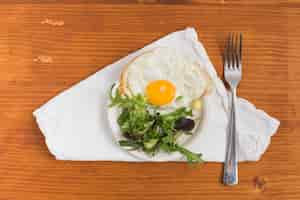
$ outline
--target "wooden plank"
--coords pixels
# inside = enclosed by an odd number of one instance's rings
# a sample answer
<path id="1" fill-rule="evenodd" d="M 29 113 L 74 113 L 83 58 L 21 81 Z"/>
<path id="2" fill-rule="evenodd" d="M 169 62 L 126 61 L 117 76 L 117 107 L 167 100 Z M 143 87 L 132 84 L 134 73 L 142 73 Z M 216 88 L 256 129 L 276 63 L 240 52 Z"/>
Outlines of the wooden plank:
<path id="1" fill-rule="evenodd" d="M 2 0 L 1 3 L 12 4 L 20 3 L 39 4 L 57 4 L 55 5 L 62 4 L 81 4 L 85 3 L 85 4 L 89 3 L 96 4 L 167 4 L 171 5 L 174 4 L 178 4 L 183 5 L 181 4 L 189 5 L 187 4 L 208 5 L 206 4 L 213 5 L 229 5 L 233 4 L 240 5 L 273 5 L 277 4 L 278 5 L 286 2 L 288 1 L 282 0 L 263 0 L 257 1 L 245 0 L 241 1 L 233 0 L 212 0 L 208 1 L 196 0 L 63 0 L 59 1 L 55 0 L 46 0 L 42 1 L 36 0 Z M 288 0 L 294 3 L 299 3 L 299 0 Z"/>
<path id="2" fill-rule="evenodd" d="M 180 5 L 168 5 L 167 1 L 148 4 L 129 2 L 87 1 L 93 4 L 84 4 L 82 0 L 75 3 L 68 1 L 46 1 L 47 4 L 27 0 L 3 2 L 0 6 L 0 119 L 1 123 L 0 130 L 0 199 L 160 199 L 215 199 L 300 199 L 300 173 L 299 169 L 300 137 L 298 133 L 300 121 L 299 110 L 300 60 L 298 54 L 300 50 L 300 29 L 299 25 L 300 14 L 297 2 L 284 3 L 280 4 L 276 1 L 246 1 L 242 2 L 232 1 L 202 3 L 198 1 L 186 1 Z M 34 121 L 31 112 L 59 92 L 121 57 L 170 32 L 182 29 L 188 26 L 195 26 L 219 74 L 223 74 L 220 54 L 226 33 L 230 31 L 243 31 L 245 38 L 245 57 L 244 77 L 238 93 L 253 102 L 258 107 L 281 120 L 279 132 L 272 138 L 272 143 L 260 162 L 252 163 L 241 163 L 240 168 L 240 184 L 235 187 L 224 187 L 219 181 L 222 171 L 222 165 L 218 163 L 209 163 L 199 166 L 190 166 L 183 163 L 159 163 L 77 162 L 56 161 L 48 152 L 43 138 Z"/>

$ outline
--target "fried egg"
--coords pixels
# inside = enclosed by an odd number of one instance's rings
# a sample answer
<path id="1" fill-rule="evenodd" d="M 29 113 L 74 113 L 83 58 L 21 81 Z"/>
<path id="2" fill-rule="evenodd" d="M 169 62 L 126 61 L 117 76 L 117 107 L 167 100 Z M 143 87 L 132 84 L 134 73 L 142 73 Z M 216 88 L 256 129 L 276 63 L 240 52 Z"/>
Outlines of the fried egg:
<path id="1" fill-rule="evenodd" d="M 157 106 L 160 111 L 165 112 L 169 112 L 179 107 L 192 107 L 198 99 L 199 99 L 209 90 L 211 81 L 206 71 L 202 68 L 198 62 L 185 55 L 183 55 L 174 49 L 162 47 L 145 53 L 137 57 L 125 67 L 121 75 L 120 86 L 121 93 L 131 95 L 141 94 L 145 96 L 150 104 Z"/>

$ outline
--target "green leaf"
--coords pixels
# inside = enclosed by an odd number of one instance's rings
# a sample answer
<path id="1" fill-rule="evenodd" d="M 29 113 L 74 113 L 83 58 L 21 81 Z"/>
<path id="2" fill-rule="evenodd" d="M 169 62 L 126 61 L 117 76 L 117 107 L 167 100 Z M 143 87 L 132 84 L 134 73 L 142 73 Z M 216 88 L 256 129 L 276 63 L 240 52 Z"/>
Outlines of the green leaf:
<path id="1" fill-rule="evenodd" d="M 147 149 L 151 149 L 157 144 L 158 140 L 159 139 L 151 139 L 147 141 L 144 141 L 144 147 Z"/>
<path id="2" fill-rule="evenodd" d="M 116 105 L 121 104 L 124 100 L 124 99 L 121 95 L 119 90 L 117 87 L 115 94 L 111 94 L 113 93 L 113 89 L 115 86 L 115 85 L 114 83 L 111 87 L 110 94 L 110 98 L 111 102 L 109 106 L 110 107 L 112 107 Z"/>
<path id="3" fill-rule="evenodd" d="M 188 116 L 192 116 L 192 110 L 188 109 L 184 107 L 180 108 L 179 108 L 174 111 L 167 114 L 162 115 L 162 117 L 166 120 L 171 120 L 175 121 L 180 118 Z"/>
<path id="4" fill-rule="evenodd" d="M 130 150 L 134 150 L 138 149 L 142 147 L 142 144 L 136 141 L 130 140 L 120 140 L 119 143 L 120 146 L 125 147 L 130 147 Z"/>
<path id="5" fill-rule="evenodd" d="M 189 163 L 202 163 L 205 161 L 202 158 L 202 154 L 198 153 L 200 154 L 194 153 L 178 145 L 176 145 L 176 147 L 177 151 L 178 151 L 185 156 L 185 157 Z"/>
<path id="6" fill-rule="evenodd" d="M 183 96 L 177 96 L 175 100 L 175 101 L 179 101 L 183 99 Z"/>

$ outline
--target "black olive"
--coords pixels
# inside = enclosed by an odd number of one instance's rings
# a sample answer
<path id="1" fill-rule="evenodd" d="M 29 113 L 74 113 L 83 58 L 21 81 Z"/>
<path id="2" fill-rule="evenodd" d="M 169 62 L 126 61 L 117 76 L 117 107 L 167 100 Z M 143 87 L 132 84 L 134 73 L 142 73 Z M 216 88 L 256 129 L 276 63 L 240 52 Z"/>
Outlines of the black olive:
<path id="1" fill-rule="evenodd" d="M 194 120 L 187 118 L 181 118 L 175 121 L 175 129 L 179 130 L 188 131 L 192 130 L 194 128 L 195 124 Z"/>

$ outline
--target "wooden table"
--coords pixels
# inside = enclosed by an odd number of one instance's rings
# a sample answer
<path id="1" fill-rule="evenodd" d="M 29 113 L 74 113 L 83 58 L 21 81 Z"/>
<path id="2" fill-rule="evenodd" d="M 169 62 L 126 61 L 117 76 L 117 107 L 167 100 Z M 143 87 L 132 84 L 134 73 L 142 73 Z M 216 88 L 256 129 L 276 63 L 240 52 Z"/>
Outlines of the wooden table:
<path id="1" fill-rule="evenodd" d="M 200 0 L 180 1 L 154 1 L 128 1 L 64 0 L 59 2 L 46 0 L 42 3 L 32 0 L 2 0 L 0 4 L 0 162 L 0 200 L 48 199 L 55 200 L 97 199 L 101 200 L 118 199 L 153 199 L 157 200 L 178 199 L 204 199 L 208 200 L 241 199 L 266 199 L 275 200 L 300 199 L 300 113 L 299 93 L 300 79 L 300 2 L 293 0 L 289 1 L 261 0 L 251 1 L 215 0 L 204 3 Z M 242 31 L 244 35 L 245 58 L 244 67 L 244 78 L 239 89 L 239 94 L 253 102 L 258 107 L 281 120 L 281 125 L 270 146 L 259 162 L 241 163 L 239 167 L 240 184 L 234 187 L 224 187 L 220 182 L 223 164 L 209 163 L 199 166 L 190 166 L 184 163 L 151 163 L 85 162 L 56 161 L 48 152 L 43 138 L 32 116 L 32 111 L 63 90 L 121 57 L 170 32 L 181 29 L 191 25 L 196 28 L 219 74 L 222 72 L 221 52 L 225 34 L 230 31 Z"/>

